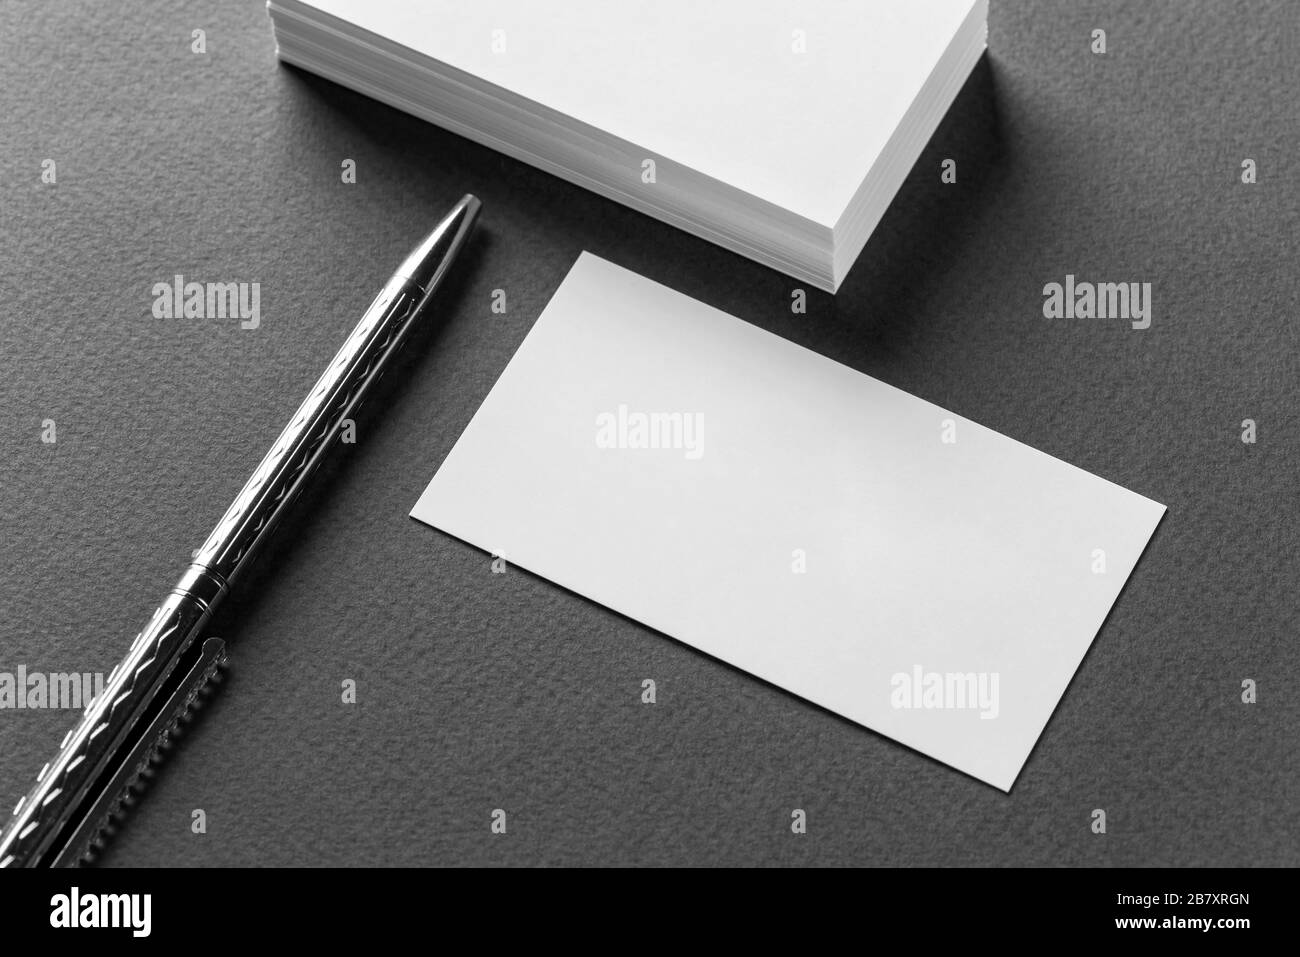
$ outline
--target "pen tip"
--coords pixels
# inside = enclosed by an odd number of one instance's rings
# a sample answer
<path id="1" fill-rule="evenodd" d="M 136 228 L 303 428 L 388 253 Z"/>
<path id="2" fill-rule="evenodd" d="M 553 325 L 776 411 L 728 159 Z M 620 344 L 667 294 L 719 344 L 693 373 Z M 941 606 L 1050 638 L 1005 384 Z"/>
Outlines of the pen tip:
<path id="1" fill-rule="evenodd" d="M 431 292 L 465 242 L 474 224 L 482 204 L 476 196 L 466 193 L 414 250 L 398 270 L 398 274 L 416 282 L 427 291 Z"/>

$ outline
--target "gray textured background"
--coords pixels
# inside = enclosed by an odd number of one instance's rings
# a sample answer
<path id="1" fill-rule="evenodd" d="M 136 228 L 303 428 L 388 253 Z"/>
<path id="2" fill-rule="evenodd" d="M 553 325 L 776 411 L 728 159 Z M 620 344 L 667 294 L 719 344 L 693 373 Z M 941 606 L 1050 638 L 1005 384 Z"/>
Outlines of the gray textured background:
<path id="1" fill-rule="evenodd" d="M 228 607 L 213 631 L 233 641 L 232 677 L 111 849 L 111 864 L 587 863 L 910 864 L 1298 864 L 1297 447 L 1300 10 L 1295 3 L 993 3 L 989 50 L 836 297 L 812 292 L 807 316 L 790 315 L 788 278 L 311 76 L 277 65 L 262 3 L 7 2 L 0 6 L 0 670 L 109 671 L 406 248 L 465 190 L 480 194 L 486 210 L 463 277 L 444 298 L 445 320 L 388 380 L 349 448 L 258 570 L 259 593 Z M 491 575 L 487 556 L 406 517 L 410 508 L 580 250 L 584 248 L 1169 505 L 1166 518 L 1009 797 L 523 572 Z M 244 332 L 235 321 L 153 319 L 150 286 L 179 272 L 188 278 L 261 282 L 263 328 Z M 1154 325 L 1043 319 L 1041 287 L 1065 276 L 1154 283 Z M 68 712 L 0 711 L 0 798 L 17 800 L 73 720 Z M 1238 703 L 1241 678 L 1259 680 L 1260 704 Z M 1088 52 L 1092 27 L 1109 30 L 1109 55 Z M 490 810 L 508 809 L 509 835 L 489 834 Z M 1259 162 L 1258 185 L 1237 182 L 1242 157 Z M 809 834 L 789 834 L 792 807 L 808 810 Z M 959 184 L 940 185 L 939 162 L 958 159 Z M 1092 808 L 1108 810 L 1108 835 L 1088 832 Z M 642 678 L 658 681 L 659 704 L 639 704 Z M 1238 440 L 1244 417 L 1260 423 L 1257 446 Z M 357 680 L 360 703 L 340 704 L 340 681 Z M 339 183 L 342 158 L 358 161 L 357 185 Z M 207 811 L 208 834 L 190 834 L 190 809 Z M 191 29 L 207 30 L 208 55 L 190 53 Z M 508 291 L 508 315 L 489 312 L 492 289 Z M 57 420 L 57 445 L 38 441 L 43 418 Z M 58 162 L 58 185 L 39 182 L 45 157 Z"/>

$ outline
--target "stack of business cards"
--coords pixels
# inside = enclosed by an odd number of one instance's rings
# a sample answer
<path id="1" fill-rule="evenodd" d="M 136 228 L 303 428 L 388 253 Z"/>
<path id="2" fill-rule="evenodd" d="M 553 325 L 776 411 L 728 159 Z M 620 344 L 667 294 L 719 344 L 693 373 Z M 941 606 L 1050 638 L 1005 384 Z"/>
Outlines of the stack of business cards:
<path id="1" fill-rule="evenodd" d="M 836 290 L 985 47 L 987 0 L 801 0 L 657 0 L 653 3 L 612 3 L 607 0 L 427 0 L 270 0 L 279 57 L 828 291 Z"/>

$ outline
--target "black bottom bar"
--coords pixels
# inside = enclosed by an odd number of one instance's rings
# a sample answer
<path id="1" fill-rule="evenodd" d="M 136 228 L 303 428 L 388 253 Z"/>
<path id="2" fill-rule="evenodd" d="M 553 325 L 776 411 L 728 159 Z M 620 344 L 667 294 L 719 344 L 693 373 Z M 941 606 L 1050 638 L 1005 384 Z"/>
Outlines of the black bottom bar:
<path id="1" fill-rule="evenodd" d="M 983 951 L 1008 942 L 1129 939 L 1140 944 L 1211 942 L 1221 948 L 1275 938 L 1293 919 L 1282 910 L 1291 898 L 1294 873 L 1283 870 L 982 870 L 744 871 L 555 871 L 542 876 L 533 871 L 429 870 L 195 870 L 117 871 L 93 870 L 0 872 L 0 905 L 7 945 L 30 940 L 86 944 L 164 942 L 244 945 L 287 932 L 298 942 L 320 941 L 330 946 L 447 938 L 487 943 L 508 931 L 528 933 L 535 944 L 550 941 L 607 946 L 618 939 L 667 945 L 699 940 L 701 930 L 728 940 L 785 931 L 815 942 L 831 932 L 862 944 L 913 941 L 919 954 L 944 941 L 979 943 Z"/>

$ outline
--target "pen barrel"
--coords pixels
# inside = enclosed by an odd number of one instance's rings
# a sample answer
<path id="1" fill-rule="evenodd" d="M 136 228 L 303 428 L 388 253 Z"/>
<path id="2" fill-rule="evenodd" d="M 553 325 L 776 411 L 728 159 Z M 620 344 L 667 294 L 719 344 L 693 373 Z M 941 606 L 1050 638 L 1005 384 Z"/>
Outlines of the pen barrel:
<path id="1" fill-rule="evenodd" d="M 428 295 L 422 286 L 397 275 L 381 290 L 214 529 L 197 553 L 194 562 L 225 583 L 233 582 L 295 500 L 331 445 L 339 440 L 342 424 L 355 414 L 368 388 L 378 380 L 406 338 L 412 321 Z"/>

